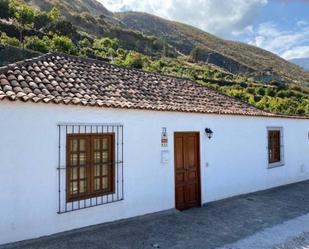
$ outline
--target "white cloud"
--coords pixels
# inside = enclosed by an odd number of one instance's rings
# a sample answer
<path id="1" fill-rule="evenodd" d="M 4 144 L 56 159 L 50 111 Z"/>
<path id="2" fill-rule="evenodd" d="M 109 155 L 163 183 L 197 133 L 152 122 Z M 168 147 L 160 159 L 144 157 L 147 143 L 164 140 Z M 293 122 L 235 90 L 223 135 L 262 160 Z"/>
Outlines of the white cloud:
<path id="1" fill-rule="evenodd" d="M 296 58 L 309 58 L 309 46 L 296 46 L 289 50 L 285 51 L 282 55 L 282 57 L 288 60 Z"/>
<path id="2" fill-rule="evenodd" d="M 267 4 L 268 0 L 228 0 L 230 1 L 222 0 L 98 0 L 111 11 L 119 11 L 126 10 L 141 11 L 157 15 L 167 19 L 174 20 L 189 24 L 200 28 L 211 33 L 227 37 L 231 35 L 236 35 L 249 32 L 254 18 L 257 16 L 261 8 Z"/>
<path id="3" fill-rule="evenodd" d="M 296 23 L 298 27 L 299 26 L 300 27 L 308 25 L 308 22 L 303 20 L 301 20 Z"/>
<path id="4" fill-rule="evenodd" d="M 309 25 L 302 21 L 301 25 L 296 24 L 294 29 L 288 30 L 278 28 L 275 24 L 271 23 L 261 23 L 255 31 L 254 30 L 254 35 L 248 43 L 257 46 L 275 53 L 286 59 L 299 58 L 308 57 L 309 39 Z"/>
<path id="5" fill-rule="evenodd" d="M 253 25 L 248 25 L 248 26 L 241 30 L 238 30 L 232 31 L 232 35 L 235 36 L 245 35 L 252 34 L 254 30 L 253 27 Z"/>

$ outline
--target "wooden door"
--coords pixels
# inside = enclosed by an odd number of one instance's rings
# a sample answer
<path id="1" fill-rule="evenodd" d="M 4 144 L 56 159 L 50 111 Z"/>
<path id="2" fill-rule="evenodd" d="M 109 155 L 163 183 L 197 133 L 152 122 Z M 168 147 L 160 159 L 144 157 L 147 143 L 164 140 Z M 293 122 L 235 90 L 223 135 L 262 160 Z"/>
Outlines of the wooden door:
<path id="1" fill-rule="evenodd" d="M 176 132 L 174 135 L 174 146 L 175 168 L 175 201 L 176 209 L 181 210 L 202 205 L 201 204 L 200 189 L 200 175 L 199 152 L 199 132 Z"/>

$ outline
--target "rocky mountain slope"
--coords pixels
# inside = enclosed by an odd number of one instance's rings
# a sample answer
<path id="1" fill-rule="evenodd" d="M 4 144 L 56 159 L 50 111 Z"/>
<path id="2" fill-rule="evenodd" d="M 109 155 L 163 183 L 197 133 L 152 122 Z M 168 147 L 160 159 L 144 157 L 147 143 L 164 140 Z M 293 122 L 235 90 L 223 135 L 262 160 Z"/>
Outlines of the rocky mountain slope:
<path id="1" fill-rule="evenodd" d="M 88 12 L 94 15 L 98 16 L 102 15 L 109 16 L 113 16 L 113 13 L 107 10 L 102 4 L 95 0 L 25 0 L 26 3 L 36 7 L 40 10 L 46 11 L 50 10 L 53 6 L 55 6 L 60 10 L 63 15 L 68 16 L 68 14 L 74 15 L 75 14 L 83 12 Z"/>
<path id="2" fill-rule="evenodd" d="M 281 79 L 289 81 L 297 81 L 302 82 L 307 80 L 309 84 L 309 74 L 297 66 L 268 51 L 247 44 L 221 39 L 215 36 L 194 27 L 177 22 L 169 21 L 147 13 L 131 12 L 115 13 L 115 16 L 121 20 L 123 27 L 140 31 L 148 35 L 155 35 L 163 38 L 178 50 L 185 54 L 190 53 L 195 46 L 199 46 L 202 50 L 201 55 L 201 59 L 208 62 L 219 66 L 233 73 L 246 73 L 264 81 Z"/>

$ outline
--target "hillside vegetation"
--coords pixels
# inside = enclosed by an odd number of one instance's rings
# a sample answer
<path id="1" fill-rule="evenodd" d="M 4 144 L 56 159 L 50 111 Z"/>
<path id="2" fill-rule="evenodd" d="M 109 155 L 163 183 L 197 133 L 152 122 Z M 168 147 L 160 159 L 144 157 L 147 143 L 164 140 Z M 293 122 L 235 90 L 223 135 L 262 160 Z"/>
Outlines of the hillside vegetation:
<path id="1" fill-rule="evenodd" d="M 243 73 L 258 80 L 267 81 L 275 80 L 290 81 L 301 84 L 305 83 L 309 83 L 309 74 L 297 66 L 268 51 L 246 44 L 238 42 L 224 40 L 210 34 L 194 27 L 180 23 L 166 20 L 146 13 L 132 12 L 125 12 L 115 14 L 121 21 L 124 27 L 140 31 L 148 35 L 154 35 L 163 38 L 181 52 L 185 54 L 189 54 L 195 46 L 201 50 L 199 59 L 217 65 L 233 73 Z"/>
<path id="2" fill-rule="evenodd" d="M 0 63 L 7 63 L 10 57 L 21 58 L 13 55 L 18 47 L 27 49 L 27 53 L 23 52 L 22 55 L 30 56 L 30 50 L 42 53 L 54 51 L 102 60 L 106 60 L 121 66 L 130 67 L 191 79 L 201 84 L 206 85 L 247 102 L 260 108 L 277 113 L 309 115 L 309 91 L 305 80 L 295 82 L 290 80 L 282 74 L 267 70 L 268 74 L 258 68 L 266 65 L 259 65 L 253 68 L 252 64 L 244 63 L 241 57 L 249 56 L 228 56 L 221 51 L 229 50 L 226 46 L 233 47 L 228 43 L 248 49 L 247 45 L 232 42 L 228 42 L 189 26 L 164 20 L 156 17 L 150 16 L 159 20 L 160 25 L 153 22 L 148 31 L 145 26 L 145 32 L 137 31 L 123 26 L 128 24 L 123 14 L 114 14 L 102 7 L 94 0 L 67 0 L 63 1 L 57 0 L 33 0 L 27 1 L 27 5 L 22 1 L 0 0 L 0 43 L 5 45 L 0 51 Z M 270 53 L 252 46 L 252 56 L 276 59 L 289 67 L 289 63 Z M 201 39 L 207 39 L 207 43 L 200 41 L 204 47 L 198 46 L 186 35 L 186 31 L 181 29 L 192 29 L 192 34 L 199 34 Z M 215 48 L 221 52 L 212 51 L 205 60 L 205 47 L 209 49 L 211 43 L 216 43 Z M 267 75 L 270 79 L 267 84 L 262 81 Z M 304 72 L 295 65 L 295 71 Z M 289 69 L 292 73 L 294 65 Z M 163 24 L 168 26 L 163 29 Z M 106 14 L 100 15 L 101 11 Z"/>

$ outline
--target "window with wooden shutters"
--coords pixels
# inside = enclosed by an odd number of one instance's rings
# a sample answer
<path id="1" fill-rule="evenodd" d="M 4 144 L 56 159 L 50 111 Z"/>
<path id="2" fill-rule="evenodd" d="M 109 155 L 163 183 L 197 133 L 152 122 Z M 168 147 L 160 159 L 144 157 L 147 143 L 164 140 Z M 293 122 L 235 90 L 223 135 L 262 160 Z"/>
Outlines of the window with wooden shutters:
<path id="1" fill-rule="evenodd" d="M 69 202 L 109 194 L 114 192 L 114 134 L 67 134 L 67 141 L 67 201 Z"/>
<path id="2" fill-rule="evenodd" d="M 62 123 L 57 125 L 58 129 L 58 165 L 57 169 L 58 181 L 58 214 L 61 214 L 82 209 L 108 204 L 124 200 L 124 164 L 123 160 L 124 152 L 124 128 L 122 124 L 118 123 Z"/>
<path id="3" fill-rule="evenodd" d="M 282 140 L 282 129 L 280 128 L 269 128 L 268 131 L 268 162 L 270 167 L 274 166 L 278 166 L 283 165 L 283 159 Z"/>

